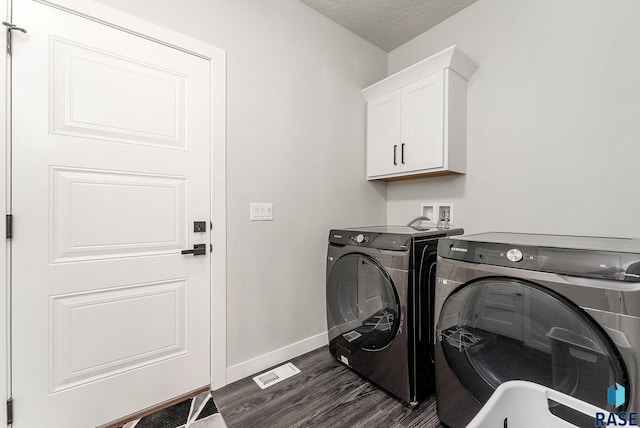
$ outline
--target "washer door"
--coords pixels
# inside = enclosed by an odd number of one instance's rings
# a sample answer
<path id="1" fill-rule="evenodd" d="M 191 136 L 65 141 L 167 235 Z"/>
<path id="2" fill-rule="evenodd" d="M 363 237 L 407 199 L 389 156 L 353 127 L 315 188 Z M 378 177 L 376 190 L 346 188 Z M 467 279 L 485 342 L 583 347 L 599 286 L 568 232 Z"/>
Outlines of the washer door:
<path id="1" fill-rule="evenodd" d="M 400 307 L 397 294 L 390 277 L 383 267 L 372 258 L 366 255 L 357 253 L 352 253 L 343 256 L 336 261 L 328 275 L 327 282 L 327 305 L 329 336 L 330 342 L 340 336 L 353 345 L 365 350 L 378 350 L 387 346 L 394 338 L 398 329 Z"/>
<path id="2" fill-rule="evenodd" d="M 617 383 L 628 389 L 628 382 L 621 356 L 601 327 L 580 308 L 554 292 L 529 282 L 506 278 L 490 278 L 470 283 L 451 295 L 444 304 L 438 324 L 438 341 L 448 364 L 460 383 L 483 405 L 499 384 L 509 380 L 526 380 L 550 387 L 609 411 L 624 412 L 626 405 L 616 408 L 608 402 L 608 389 Z M 559 416 L 566 416 L 568 409 L 556 405 L 551 410 Z"/>

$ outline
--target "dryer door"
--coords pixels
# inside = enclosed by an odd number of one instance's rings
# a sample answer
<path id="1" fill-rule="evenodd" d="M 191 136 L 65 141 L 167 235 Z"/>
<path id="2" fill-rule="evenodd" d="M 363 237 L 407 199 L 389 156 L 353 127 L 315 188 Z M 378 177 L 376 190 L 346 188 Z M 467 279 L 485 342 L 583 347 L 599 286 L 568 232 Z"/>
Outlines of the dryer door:
<path id="1" fill-rule="evenodd" d="M 618 383 L 628 390 L 628 382 L 621 356 L 603 329 L 579 307 L 550 290 L 529 282 L 506 278 L 490 278 L 472 282 L 450 296 L 444 304 L 438 324 L 438 343 L 449 367 L 461 384 L 483 405 L 499 384 L 509 380 L 527 380 L 552 388 L 609 411 L 625 411 L 626 403 L 618 407 L 608 403 L 608 389 Z M 552 411 L 560 416 L 566 416 L 567 411 L 556 404 Z"/>
<path id="2" fill-rule="evenodd" d="M 382 266 L 373 258 L 363 254 L 355 253 L 350 253 L 339 258 L 333 265 L 327 277 L 327 308 L 329 335 L 329 341 L 341 337 L 352 345 L 366 350 L 373 351 L 386 347 L 394 338 L 398 329 L 400 310 L 399 300 L 390 276 Z"/>

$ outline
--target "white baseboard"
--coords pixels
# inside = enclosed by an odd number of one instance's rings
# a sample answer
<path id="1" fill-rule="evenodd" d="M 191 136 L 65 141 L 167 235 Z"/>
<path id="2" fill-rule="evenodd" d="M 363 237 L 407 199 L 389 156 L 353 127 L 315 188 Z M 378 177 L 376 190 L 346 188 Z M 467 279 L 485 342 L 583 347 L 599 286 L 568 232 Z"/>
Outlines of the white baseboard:
<path id="1" fill-rule="evenodd" d="M 328 336 L 326 331 L 317 335 L 302 340 L 292 344 L 232 366 L 228 367 L 226 379 L 228 384 L 232 383 L 243 378 L 257 374 L 259 372 L 279 364 L 328 344 Z"/>

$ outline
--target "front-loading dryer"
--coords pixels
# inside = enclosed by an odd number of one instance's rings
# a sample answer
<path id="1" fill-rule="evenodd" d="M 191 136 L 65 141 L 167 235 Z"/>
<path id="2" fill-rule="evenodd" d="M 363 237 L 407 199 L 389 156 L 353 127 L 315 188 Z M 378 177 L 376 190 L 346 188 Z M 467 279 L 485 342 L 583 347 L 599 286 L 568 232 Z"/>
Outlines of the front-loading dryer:
<path id="1" fill-rule="evenodd" d="M 463 229 L 423 229 L 401 226 L 375 226 L 351 229 L 331 230 L 328 243 L 326 289 L 329 350 L 336 359 L 408 404 L 414 405 L 434 390 L 432 346 L 434 334 L 433 313 L 433 299 L 438 237 L 463 234 Z"/>
<path id="2" fill-rule="evenodd" d="M 510 380 L 531 381 L 559 391 L 611 412 L 637 412 L 639 408 L 640 312 L 640 240 L 508 233 L 488 233 L 440 239 L 438 255 L 435 314 L 437 321 L 435 355 L 437 410 L 440 420 L 449 427 L 465 427 L 500 384 Z M 577 426 L 593 426 L 595 421 L 557 403 L 550 402 L 551 412 Z M 624 399 L 611 403 L 610 389 L 625 392 Z"/>

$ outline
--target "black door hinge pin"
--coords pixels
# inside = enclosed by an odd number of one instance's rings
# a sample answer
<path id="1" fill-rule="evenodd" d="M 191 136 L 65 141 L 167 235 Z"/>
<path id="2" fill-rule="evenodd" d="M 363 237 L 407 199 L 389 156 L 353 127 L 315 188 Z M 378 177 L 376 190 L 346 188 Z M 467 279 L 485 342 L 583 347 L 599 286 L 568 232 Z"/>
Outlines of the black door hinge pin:
<path id="1" fill-rule="evenodd" d="M 11 214 L 7 214 L 6 217 L 6 239 L 12 239 L 13 237 L 13 217 Z"/>
<path id="2" fill-rule="evenodd" d="M 6 405 L 7 403 L 6 415 L 7 413 L 7 425 L 11 425 L 13 422 L 13 399 L 11 398 L 9 399 L 8 399 Z"/>

